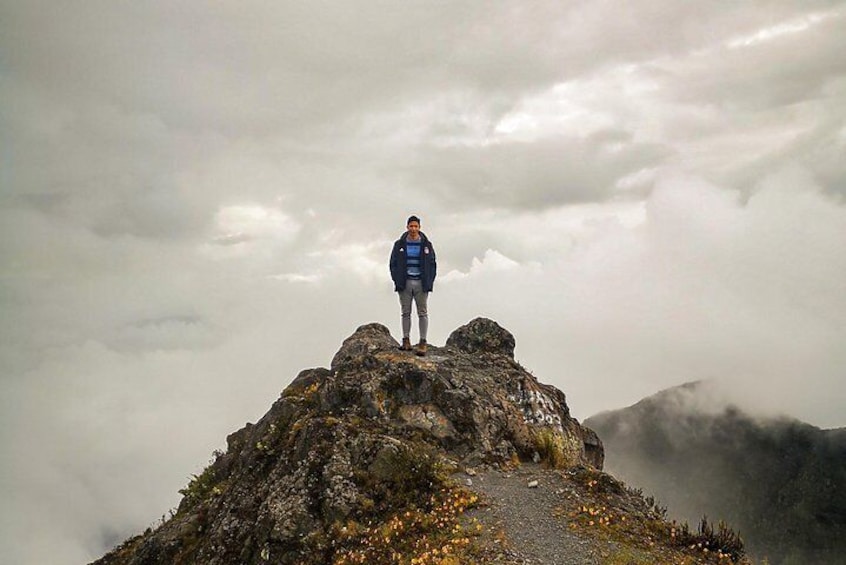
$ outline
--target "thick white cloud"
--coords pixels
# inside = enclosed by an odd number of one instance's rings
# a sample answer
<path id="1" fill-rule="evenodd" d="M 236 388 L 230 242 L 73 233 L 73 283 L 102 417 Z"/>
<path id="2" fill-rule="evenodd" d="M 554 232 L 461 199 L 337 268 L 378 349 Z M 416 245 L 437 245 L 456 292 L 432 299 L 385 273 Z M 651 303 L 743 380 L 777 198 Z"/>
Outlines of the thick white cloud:
<path id="1" fill-rule="evenodd" d="M 441 344 L 452 329 L 478 315 L 493 317 L 516 334 L 518 360 L 567 392 L 573 413 L 582 418 L 692 379 L 718 377 L 748 408 L 790 414 L 823 426 L 842 426 L 846 257 L 846 164 L 846 80 L 843 2 L 687 3 L 659 0 L 622 5 L 618 2 L 298 3 L 68 3 L 37 1 L 0 4 L 0 310 L 0 432 L 2 440 L 0 562 L 76 563 L 97 557 L 111 544 L 151 524 L 178 501 L 176 492 L 235 428 L 258 417 L 299 369 L 328 363 L 337 346 L 357 325 L 376 320 L 397 329 L 397 304 L 387 274 L 387 256 L 409 213 L 418 213 L 438 252 L 440 277 L 431 300 L 431 341 Z"/>

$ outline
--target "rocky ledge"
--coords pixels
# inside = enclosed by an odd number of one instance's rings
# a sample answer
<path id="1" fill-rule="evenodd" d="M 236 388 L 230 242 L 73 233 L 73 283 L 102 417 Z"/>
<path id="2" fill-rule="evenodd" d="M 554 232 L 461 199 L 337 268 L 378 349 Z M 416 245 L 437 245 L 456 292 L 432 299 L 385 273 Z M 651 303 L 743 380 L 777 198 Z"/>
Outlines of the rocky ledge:
<path id="1" fill-rule="evenodd" d="M 210 565 L 236 563 L 344 563 L 343 544 L 361 524 L 384 521 L 393 511 L 420 509 L 420 500 L 430 500 L 444 469 L 455 471 L 482 466 L 507 467 L 532 459 L 556 468 L 602 468 L 604 453 L 599 437 L 570 416 L 564 392 L 540 382 L 513 359 L 515 337 L 491 320 L 478 318 L 452 332 L 444 347 L 431 347 L 425 358 L 400 350 L 386 327 L 376 322 L 359 327 L 343 344 L 328 368 L 306 369 L 295 378 L 261 420 L 228 436 L 226 450 L 182 491 L 183 498 L 174 516 L 159 527 L 129 540 L 95 563 L 112 564 L 206 563 Z"/>

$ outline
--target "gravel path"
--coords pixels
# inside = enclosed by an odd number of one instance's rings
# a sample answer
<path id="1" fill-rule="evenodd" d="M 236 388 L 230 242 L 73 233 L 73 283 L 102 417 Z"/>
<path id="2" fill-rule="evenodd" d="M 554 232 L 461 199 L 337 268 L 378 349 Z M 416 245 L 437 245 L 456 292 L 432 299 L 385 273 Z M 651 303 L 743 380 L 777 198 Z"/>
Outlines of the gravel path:
<path id="1" fill-rule="evenodd" d="M 477 510 L 476 518 L 486 525 L 498 525 L 504 531 L 516 561 L 528 565 L 597 565 L 601 563 L 597 549 L 590 540 L 579 536 L 569 530 L 566 519 L 556 516 L 556 507 L 560 507 L 560 498 L 563 491 L 563 481 L 560 476 L 537 465 L 523 464 L 518 470 L 506 472 L 492 470 L 481 472 L 469 478 L 472 482 L 469 488 L 481 494 L 489 506 L 483 506 Z M 538 481 L 538 486 L 532 489 L 527 485 L 532 481 Z"/>

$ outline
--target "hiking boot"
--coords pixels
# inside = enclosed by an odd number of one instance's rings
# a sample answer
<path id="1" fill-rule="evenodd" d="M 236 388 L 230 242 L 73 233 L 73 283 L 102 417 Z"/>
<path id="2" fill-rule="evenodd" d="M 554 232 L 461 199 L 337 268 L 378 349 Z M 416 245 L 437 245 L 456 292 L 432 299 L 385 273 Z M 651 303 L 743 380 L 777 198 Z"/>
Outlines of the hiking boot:
<path id="1" fill-rule="evenodd" d="M 415 354 L 419 356 L 425 356 L 427 352 L 427 344 L 426 340 L 421 340 L 416 347 Z"/>
<path id="2" fill-rule="evenodd" d="M 406 337 L 402 338 L 402 343 L 399 347 L 399 349 L 404 351 L 408 351 L 412 350 L 411 341 L 410 343 L 410 338 Z"/>

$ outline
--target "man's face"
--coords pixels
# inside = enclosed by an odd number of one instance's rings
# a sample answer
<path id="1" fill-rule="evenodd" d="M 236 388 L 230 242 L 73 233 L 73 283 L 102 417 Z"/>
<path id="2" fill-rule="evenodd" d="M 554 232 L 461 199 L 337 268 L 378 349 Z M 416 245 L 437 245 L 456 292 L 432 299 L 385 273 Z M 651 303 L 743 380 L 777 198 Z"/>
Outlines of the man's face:
<path id="1" fill-rule="evenodd" d="M 407 229 L 409 236 L 413 239 L 417 239 L 419 236 L 420 226 L 418 222 L 412 221 L 407 224 Z"/>

